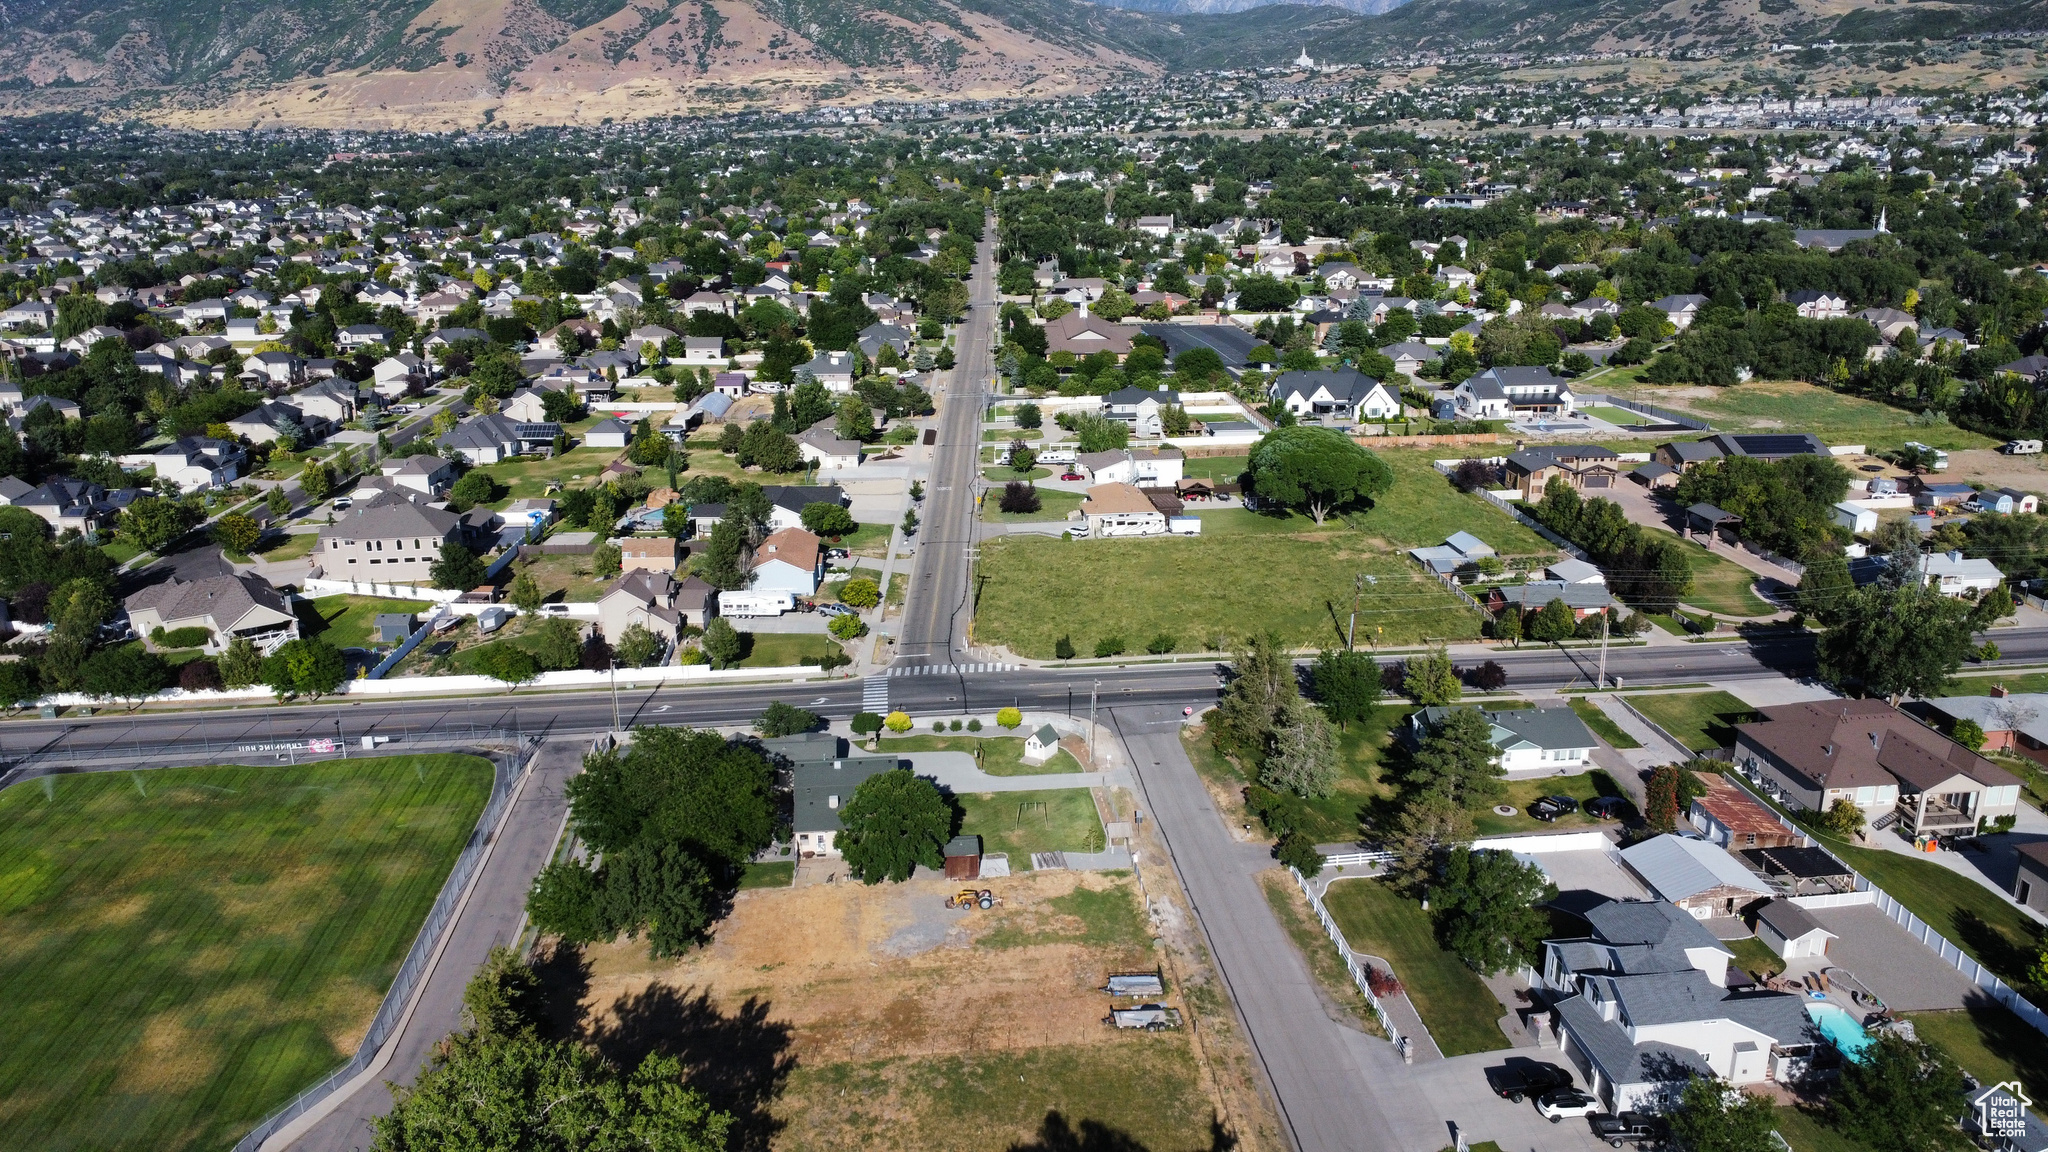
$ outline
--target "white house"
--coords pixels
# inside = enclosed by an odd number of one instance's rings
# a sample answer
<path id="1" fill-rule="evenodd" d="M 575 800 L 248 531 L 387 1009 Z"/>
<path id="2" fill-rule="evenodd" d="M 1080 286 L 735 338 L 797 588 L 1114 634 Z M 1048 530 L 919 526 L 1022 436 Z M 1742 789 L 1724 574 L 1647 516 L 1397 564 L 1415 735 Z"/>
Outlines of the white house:
<path id="1" fill-rule="evenodd" d="M 1462 381 L 1453 392 L 1453 406 L 1460 419 L 1507 419 L 1517 412 L 1555 416 L 1568 416 L 1575 408 L 1575 398 L 1566 381 L 1542 367 L 1504 367 L 1487 368 Z"/>
<path id="2" fill-rule="evenodd" d="M 1760 907 L 1756 914 L 1756 935 L 1775 954 L 1785 960 L 1823 957 L 1828 954 L 1830 942 L 1838 937 L 1824 928 L 1804 909 L 1784 899 L 1772 899 Z"/>
<path id="3" fill-rule="evenodd" d="M 1096 484 L 1124 484 L 1163 487 L 1176 486 L 1183 479 L 1185 455 L 1177 448 L 1152 449 L 1122 449 L 1103 452 L 1078 454 L 1075 459 L 1076 467 Z"/>
<path id="4" fill-rule="evenodd" d="M 828 417 L 795 437 L 801 456 L 808 463 L 815 464 L 820 471 L 837 471 L 855 468 L 861 463 L 863 445 L 858 441 L 843 439 L 836 434 L 834 419 Z"/>
<path id="5" fill-rule="evenodd" d="M 1973 592 L 1981 593 L 1997 587 L 2004 582 L 2004 574 L 1989 559 L 1964 557 L 1958 550 L 1929 555 L 1923 558 L 1918 574 L 1923 585 L 1936 587 L 1945 596 L 1958 597 Z"/>
<path id="6" fill-rule="evenodd" d="M 797 372 L 809 372 L 814 379 L 833 393 L 846 393 L 851 391 L 854 378 L 854 363 L 852 352 L 828 350 L 820 353 L 810 361 L 798 367 Z M 757 380 L 754 385 L 760 389 L 768 386 Z"/>
<path id="7" fill-rule="evenodd" d="M 754 591 L 786 591 L 804 598 L 815 594 L 824 569 L 824 551 L 819 537 L 801 528 L 786 528 L 767 536 L 753 552 L 749 590 Z"/>
<path id="8" fill-rule="evenodd" d="M 1579 772 L 1588 762 L 1596 740 L 1580 719 L 1568 708 L 1537 708 L 1495 711 L 1481 710 L 1480 715 L 1489 723 L 1492 742 L 1499 753 L 1501 768 L 1511 778 L 1526 778 Z M 1419 746 L 1455 709 L 1440 706 L 1420 709 L 1408 718 L 1407 739 Z"/>
<path id="9" fill-rule="evenodd" d="M 1059 750 L 1059 735 L 1050 724 L 1042 726 L 1026 738 L 1021 758 L 1027 763 L 1040 766 Z"/>
<path id="10" fill-rule="evenodd" d="M 1332 416 L 1351 421 L 1393 419 L 1401 414 L 1399 396 L 1384 384 L 1354 369 L 1299 370 L 1280 373 L 1269 386 L 1268 394 L 1297 416 Z"/>
<path id="11" fill-rule="evenodd" d="M 1787 293 L 1786 301 L 1794 306 L 1795 311 L 1799 316 L 1809 319 L 1839 319 L 1847 316 L 1849 302 L 1846 297 L 1830 291 L 1817 289 L 1807 289 Z"/>
<path id="12" fill-rule="evenodd" d="M 609 418 L 592 425 L 584 434 L 584 442 L 589 447 L 621 448 L 626 447 L 630 441 L 632 434 L 631 427 L 619 418 Z"/>

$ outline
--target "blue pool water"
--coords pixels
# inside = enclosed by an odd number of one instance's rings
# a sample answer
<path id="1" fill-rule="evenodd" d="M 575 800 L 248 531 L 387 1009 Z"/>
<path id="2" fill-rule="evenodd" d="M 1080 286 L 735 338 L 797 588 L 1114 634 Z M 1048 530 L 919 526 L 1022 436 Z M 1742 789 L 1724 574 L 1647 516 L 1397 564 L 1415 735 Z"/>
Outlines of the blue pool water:
<path id="1" fill-rule="evenodd" d="M 1860 1059 L 1861 1052 L 1873 1042 L 1861 1025 L 1851 1013 L 1832 1003 L 1808 1003 L 1805 1007 L 1808 1016 L 1844 1055 L 1852 1059 Z"/>

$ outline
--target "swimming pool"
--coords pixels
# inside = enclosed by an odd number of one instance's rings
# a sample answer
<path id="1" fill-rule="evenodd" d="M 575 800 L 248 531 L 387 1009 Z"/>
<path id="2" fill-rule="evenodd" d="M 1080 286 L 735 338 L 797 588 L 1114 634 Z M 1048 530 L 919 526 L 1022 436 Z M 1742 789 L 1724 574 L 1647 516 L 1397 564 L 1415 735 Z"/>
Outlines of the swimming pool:
<path id="1" fill-rule="evenodd" d="M 1834 1003 L 1811 1003 L 1805 1004 L 1805 1010 L 1811 1020 L 1844 1055 L 1852 1059 L 1859 1059 L 1863 1050 L 1873 1043 L 1855 1016 Z"/>

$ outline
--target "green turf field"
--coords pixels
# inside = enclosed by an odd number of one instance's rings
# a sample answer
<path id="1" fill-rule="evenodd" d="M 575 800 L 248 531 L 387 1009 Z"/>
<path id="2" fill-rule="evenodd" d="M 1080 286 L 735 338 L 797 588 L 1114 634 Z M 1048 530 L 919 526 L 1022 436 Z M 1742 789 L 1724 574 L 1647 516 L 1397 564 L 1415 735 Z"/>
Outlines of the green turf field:
<path id="1" fill-rule="evenodd" d="M 0 793 L 0 1031 L 0 1148 L 115 1150 L 225 1149 L 269 1112 L 351 1056 L 486 800 L 493 774 L 487 760 L 442 755 L 337 761 L 305 766 L 180 768 L 45 778 Z"/>

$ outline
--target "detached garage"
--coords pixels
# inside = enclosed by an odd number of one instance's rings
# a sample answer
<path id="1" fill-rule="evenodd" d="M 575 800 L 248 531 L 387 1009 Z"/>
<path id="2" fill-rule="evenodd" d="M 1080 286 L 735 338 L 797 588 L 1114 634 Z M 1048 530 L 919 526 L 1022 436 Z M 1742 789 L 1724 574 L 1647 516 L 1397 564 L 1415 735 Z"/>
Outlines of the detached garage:
<path id="1" fill-rule="evenodd" d="M 1756 915 L 1756 936 L 1783 960 L 1824 957 L 1836 935 L 1826 930 L 1806 910 L 1783 899 L 1773 899 L 1760 906 Z"/>

